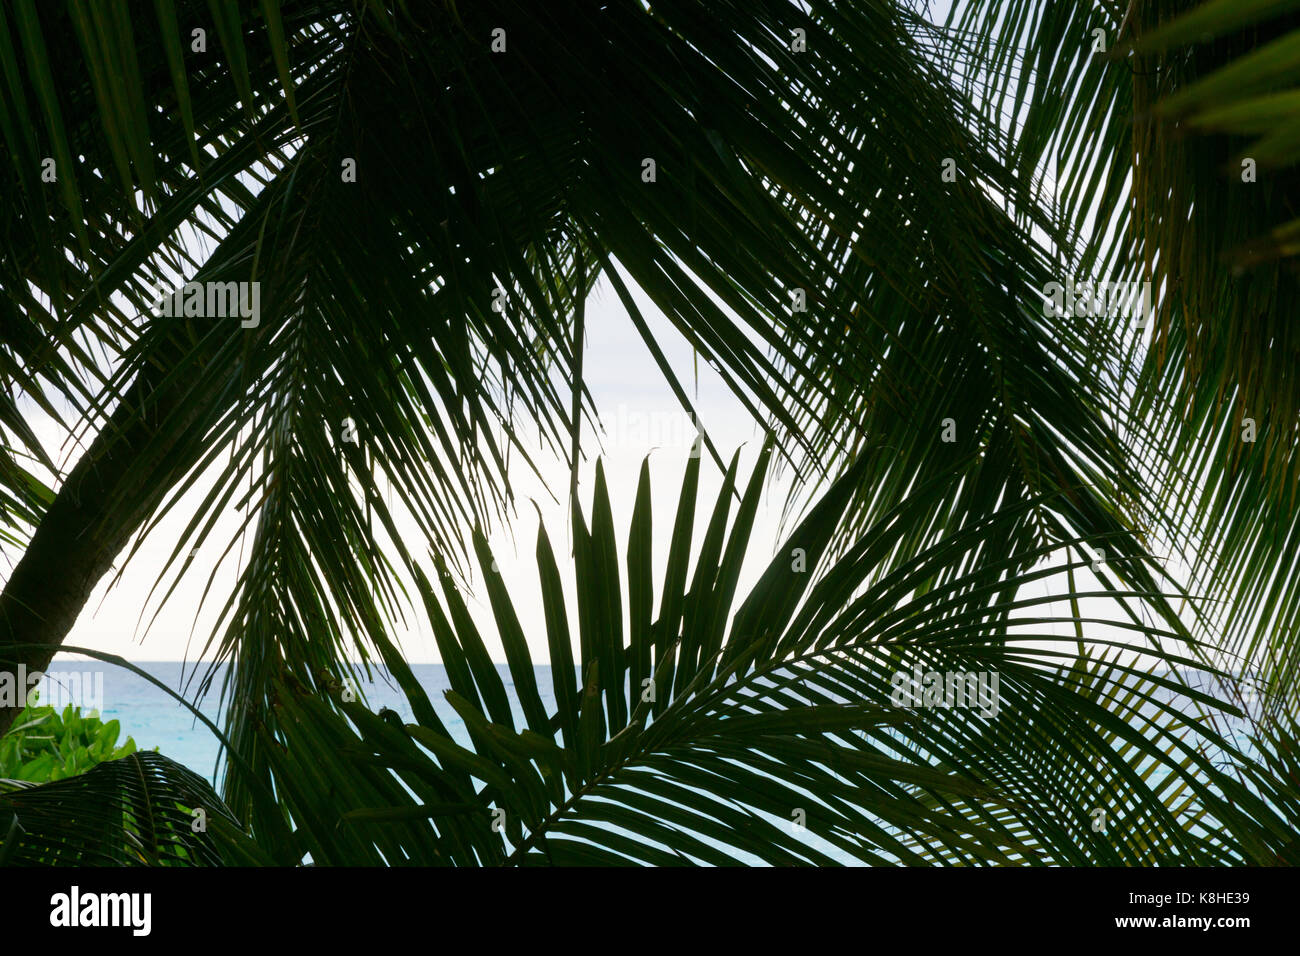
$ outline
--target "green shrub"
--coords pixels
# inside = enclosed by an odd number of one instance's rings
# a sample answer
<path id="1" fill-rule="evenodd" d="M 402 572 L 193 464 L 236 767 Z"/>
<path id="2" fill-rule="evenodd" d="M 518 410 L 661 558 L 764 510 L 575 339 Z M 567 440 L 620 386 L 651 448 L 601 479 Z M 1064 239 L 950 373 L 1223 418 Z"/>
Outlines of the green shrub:
<path id="1" fill-rule="evenodd" d="M 0 743 L 0 778 L 42 783 L 59 780 L 78 775 L 103 762 L 136 753 L 137 746 L 130 736 L 123 745 L 117 746 L 120 729 L 118 721 L 112 720 L 106 723 L 97 716 L 83 716 L 79 707 L 68 705 L 60 715 L 52 706 L 25 707 Z"/>

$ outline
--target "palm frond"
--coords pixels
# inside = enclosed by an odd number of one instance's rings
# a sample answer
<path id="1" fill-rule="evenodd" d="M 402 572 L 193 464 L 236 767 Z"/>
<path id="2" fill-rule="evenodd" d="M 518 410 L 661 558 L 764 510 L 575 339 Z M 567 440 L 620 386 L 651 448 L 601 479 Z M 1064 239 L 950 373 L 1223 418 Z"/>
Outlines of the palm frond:
<path id="1" fill-rule="evenodd" d="M 943 37 L 952 61 L 970 63 L 960 74 L 971 97 L 1008 115 L 1020 181 L 1039 183 L 1074 240 L 1061 249 L 1060 272 L 1085 280 L 1151 282 L 1155 309 L 1148 336 L 1138 319 L 1123 313 L 1093 319 L 1121 348 L 1104 350 L 1116 384 L 1114 413 L 1129 456 L 1146 487 L 1140 520 L 1154 547 L 1191 567 L 1189 590 L 1216 595 L 1198 626 L 1218 646 L 1220 658 L 1242 673 L 1259 669 L 1277 686 L 1294 685 L 1300 604 L 1296 557 L 1300 396 L 1292 371 L 1299 353 L 1287 311 L 1297 273 L 1287 238 L 1295 207 L 1286 122 L 1267 122 L 1283 110 L 1292 73 L 1284 64 L 1297 27 L 1293 5 L 1208 2 L 1046 4 L 973 0 L 956 6 Z"/>
<path id="2" fill-rule="evenodd" d="M 211 866 L 229 862 L 207 829 L 209 821 L 220 819 L 237 828 L 239 824 L 209 785 L 186 768 L 155 752 L 140 752 L 102 763 L 75 777 L 36 786 L 0 781 L 0 866 Z"/>
<path id="3" fill-rule="evenodd" d="M 621 569 L 608 498 L 599 476 L 590 521 L 575 512 L 576 623 L 567 619 L 562 579 L 545 530 L 539 530 L 537 553 L 551 661 L 551 687 L 539 684 L 527 637 L 481 536 L 476 547 L 507 666 L 495 666 L 451 576 L 421 585 L 451 686 L 441 709 L 429 700 L 399 657 L 393 671 L 412 708 L 414 723 L 375 714 L 333 686 L 336 708 L 314 688 L 290 680 L 277 683 L 275 732 L 262 731 L 271 772 L 313 862 L 336 864 L 828 864 L 847 858 L 870 863 L 1222 864 L 1246 859 L 1261 837 L 1240 812 L 1220 827 L 1208 823 L 1225 781 L 1214 760 L 1243 761 L 1237 744 L 1190 714 L 1231 708 L 1218 696 L 1189 686 L 1173 669 L 1197 666 L 1169 630 L 1127 624 L 1131 642 L 1090 633 L 1125 622 L 1085 618 L 1089 647 L 1071 655 L 1051 642 L 1051 597 L 1016 597 L 1012 615 L 998 597 L 1027 588 L 1045 571 L 1025 572 L 1017 554 L 1000 569 L 982 565 L 931 591 L 929 564 L 959 564 L 988 532 L 953 535 L 909 561 L 891 561 L 892 540 L 926 518 L 929 501 L 901 507 L 836 560 L 822 560 L 874 458 L 865 457 L 831 489 L 783 546 L 751 593 L 740 601 L 734 588 L 770 447 L 733 508 L 734 461 L 687 575 L 698 459 L 689 466 L 656 616 L 649 573 L 651 521 L 648 467 L 643 472 Z M 998 674 L 997 696 L 978 706 L 900 706 L 900 677 L 921 673 Z M 1022 507 L 988 518 L 990 526 L 1014 524 Z M 1097 810 L 1110 815 L 1110 827 L 1094 828 Z M 887 563 L 873 586 L 869 568 Z"/>

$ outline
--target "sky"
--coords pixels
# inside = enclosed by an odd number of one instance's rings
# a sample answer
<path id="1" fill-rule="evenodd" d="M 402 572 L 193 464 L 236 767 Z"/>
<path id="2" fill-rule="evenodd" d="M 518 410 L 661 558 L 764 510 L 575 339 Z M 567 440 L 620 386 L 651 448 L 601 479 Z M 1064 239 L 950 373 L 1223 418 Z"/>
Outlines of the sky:
<path id="1" fill-rule="evenodd" d="M 610 491 L 621 558 L 642 462 L 650 455 L 656 583 L 662 576 L 683 473 L 695 434 L 607 280 L 600 280 L 587 306 L 587 336 L 584 373 L 604 426 L 602 459 Z M 161 605 L 153 587 L 203 491 L 201 484 L 148 536 L 130 562 L 99 582 L 65 642 L 146 662 L 200 659 L 217 614 L 236 582 L 237 560 L 227 560 L 218 570 L 209 594 L 202 596 L 218 556 L 240 524 L 233 511 L 219 524 L 174 593 Z M 547 661 L 546 640 L 534 554 L 538 517 L 529 500 L 536 502 L 559 558 L 573 623 L 573 582 L 567 509 L 568 468 L 560 456 L 548 450 L 528 449 L 544 471 L 540 482 L 522 466 L 510 472 L 517 489 L 516 512 L 507 524 L 495 527 L 489 541 L 537 662 Z M 634 296 L 661 348 L 683 382 L 692 383 L 698 369 L 695 400 L 703 422 L 724 459 L 741 449 L 740 481 L 747 478 L 762 440 L 760 430 L 714 371 L 701 361 L 658 308 L 632 285 Z M 766 567 L 780 541 L 780 519 L 791 487 L 790 476 L 778 474 L 768 479 L 738 591 L 741 598 Z M 437 662 L 437 651 L 422 608 L 409 608 L 404 622 L 395 622 L 395 637 L 411 662 Z M 723 477 L 707 454 L 702 464 L 697 511 L 697 539 L 707 521 Z M 65 467 L 71 467 L 77 453 L 50 419 L 33 411 L 33 425 L 49 449 L 59 449 Z M 469 606 L 496 659 L 504 660 L 484 593 L 470 594 Z M 582 440 L 589 457 L 582 467 L 579 488 L 584 511 L 590 513 L 595 437 L 588 431 Z M 411 553 L 424 554 L 427 548 L 413 522 L 407 522 L 403 536 Z M 1044 580 L 1035 591 L 1050 594 L 1063 589 L 1064 577 Z M 7 574 L 18 553 L 0 548 L 0 573 Z M 931 13 L 935 20 L 947 13 L 943 3 Z M 1068 614 L 1068 605 L 1061 601 L 1053 616 Z M 1065 638 L 1072 633 L 1059 625 L 1051 629 Z"/>
<path id="2" fill-rule="evenodd" d="M 605 469 L 620 547 L 624 548 L 642 462 L 649 456 L 656 569 L 662 573 L 683 475 L 696 435 L 608 282 L 601 279 L 588 302 L 584 371 L 603 426 L 599 449 L 589 427 L 582 437 L 586 459 L 580 473 L 579 498 L 589 515 L 597 452 Z M 65 643 L 123 656 L 132 660 L 193 660 L 200 657 L 216 616 L 235 581 L 235 563 L 227 558 L 196 620 L 194 615 L 217 557 L 239 526 L 233 510 L 215 529 L 174 593 L 158 608 L 164 587 L 150 593 L 204 490 L 199 484 L 147 538 L 128 562 L 121 562 L 97 585 Z M 567 513 L 568 466 L 557 453 L 530 447 L 547 487 L 520 464 L 510 469 L 517 495 L 515 512 L 489 534 L 489 542 L 536 657 L 543 662 L 548 658 L 534 550 L 539 520 L 530 500 L 540 508 L 572 602 L 572 565 L 563 561 L 572 546 Z M 694 370 L 698 368 L 698 390 L 692 395 L 705 426 L 724 459 L 741 450 L 740 481 L 747 479 L 762 441 L 761 432 L 718 375 L 704 361 L 695 362 L 692 349 L 645 295 L 633 290 L 658 344 L 689 390 L 695 390 Z M 741 592 L 760 575 L 779 541 L 780 518 L 791 485 L 788 475 L 775 475 L 769 480 L 756 522 Z M 437 662 L 437 650 L 421 609 L 396 627 L 395 637 L 412 662 Z M 723 476 L 706 452 L 702 462 L 697 527 L 702 534 Z M 47 447 L 60 450 L 68 468 L 78 454 L 51 420 L 33 411 L 33 421 Z M 497 657 L 503 661 L 485 594 L 474 594 L 468 603 Z M 424 554 L 427 547 L 413 521 L 404 527 L 404 542 L 413 553 Z M 6 572 L 18 555 L 10 548 L 3 556 Z"/>
<path id="3" fill-rule="evenodd" d="M 610 492 L 621 563 L 641 466 L 648 456 L 652 491 L 654 582 L 662 578 L 683 475 L 696 435 L 606 279 L 602 279 L 589 298 L 584 371 L 604 428 L 600 454 Z M 205 599 L 203 593 L 216 560 L 238 528 L 240 517 L 232 509 L 220 522 L 173 594 L 159 607 L 164 586 L 150 593 L 204 490 L 200 483 L 145 540 L 137 553 L 98 583 L 65 643 L 140 661 L 192 661 L 212 656 L 203 649 L 221 607 L 234 586 L 237 562 L 227 557 Z M 567 505 L 568 468 L 561 455 L 530 447 L 545 484 L 523 467 L 511 468 L 517 495 L 515 513 L 491 532 L 489 542 L 537 663 L 548 661 L 547 642 L 534 551 L 540 510 L 560 566 L 572 625 L 577 625 Z M 694 361 L 692 349 L 645 295 L 634 289 L 636 300 L 665 355 L 693 396 L 703 421 L 724 460 L 740 449 L 739 481 L 747 480 L 762 440 L 760 429 L 708 364 Z M 764 489 L 738 591 L 737 605 L 766 567 L 783 538 L 781 518 L 792 484 L 788 472 L 771 474 Z M 394 622 L 394 636 L 411 663 L 435 663 L 440 659 L 422 608 L 407 608 L 403 621 Z M 695 539 L 698 544 L 721 485 L 722 473 L 706 453 L 702 462 Z M 484 590 L 471 579 L 467 603 L 495 660 L 505 660 Z M 580 473 L 579 494 L 585 514 L 590 514 L 596 452 L 595 436 L 588 430 L 582 438 L 587 458 Z M 74 459 L 51 420 L 36 417 L 42 438 Z M 403 527 L 404 544 L 416 555 L 428 549 L 413 521 Z M 1030 593 L 1053 594 L 1063 588 L 1064 576 L 1045 580 Z M 1053 616 L 1069 614 L 1063 600 L 1051 608 Z M 1050 630 L 1066 639 L 1072 633 L 1061 624 Z M 12 551 L 4 553 L 6 565 L 17 558 Z"/>

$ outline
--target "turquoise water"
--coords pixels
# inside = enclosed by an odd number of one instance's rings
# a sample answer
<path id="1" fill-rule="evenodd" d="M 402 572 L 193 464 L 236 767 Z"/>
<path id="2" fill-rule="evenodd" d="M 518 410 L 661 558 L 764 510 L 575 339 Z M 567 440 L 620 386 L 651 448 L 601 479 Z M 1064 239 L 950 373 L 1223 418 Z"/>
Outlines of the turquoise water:
<path id="1" fill-rule="evenodd" d="M 101 705 L 103 720 L 119 720 L 122 739 L 130 735 L 141 750 L 158 747 L 159 751 L 211 780 L 216 769 L 220 745 L 212 731 L 196 719 L 190 710 L 142 677 L 122 668 L 97 662 L 56 658 L 47 670 L 51 677 L 64 676 L 55 692 L 63 692 L 63 700 L 43 698 L 42 703 L 72 703 Z M 443 693 L 452 688 L 445 668 L 438 664 L 412 664 L 411 670 L 456 741 L 469 747 L 471 740 L 462 720 L 446 702 Z M 200 679 L 208 672 L 209 665 L 177 662 L 139 662 L 135 664 L 193 703 Z M 411 709 L 399 687 L 383 677 L 360 685 L 361 696 L 373 712 L 385 707 L 396 711 L 405 723 L 415 721 Z M 199 710 L 220 727 L 223 721 L 220 691 L 225 665 L 213 671 L 212 690 L 200 701 Z M 537 689 L 547 709 L 554 709 L 553 687 L 549 665 L 537 667 Z M 496 666 L 518 717 L 522 720 L 508 666 L 502 663 Z"/>
<path id="2" fill-rule="evenodd" d="M 61 674 L 64 695 L 80 686 L 83 699 L 61 701 L 99 707 L 104 720 L 118 720 L 120 727 L 119 743 L 130 735 L 140 749 L 156 749 L 214 783 L 220 749 L 218 738 L 189 709 L 144 678 L 122 668 L 97 662 L 56 659 L 47 670 L 52 676 Z M 451 734 L 464 746 L 472 746 L 464 723 L 444 699 L 443 692 L 451 688 L 445 667 L 435 664 L 415 664 L 410 668 Z M 173 662 L 138 662 L 137 666 L 193 702 L 199 684 L 209 666 Z M 385 678 L 360 685 L 361 696 L 373 711 L 386 707 L 396 711 L 404 722 L 414 722 L 411 709 L 400 689 Z M 210 691 L 201 701 L 200 710 L 219 727 L 224 720 L 219 694 L 225 667 L 214 670 Z M 550 667 L 537 667 L 537 688 L 548 710 L 554 708 Z M 808 833 L 809 844 L 846 864 L 856 862 L 839 850 Z M 508 667 L 502 663 L 497 668 L 521 722 Z"/>
<path id="3" fill-rule="evenodd" d="M 142 677 L 125 669 L 92 661 L 55 659 L 47 670 L 51 677 L 63 676 L 56 691 L 63 694 L 63 700 L 51 701 L 47 693 L 41 703 L 99 704 L 103 721 L 118 720 L 121 730 L 119 741 L 131 736 L 139 749 L 156 749 L 211 781 L 214 777 L 221 745 L 215 735 L 185 706 Z M 444 700 L 443 692 L 452 688 L 443 665 L 417 664 L 410 667 L 453 736 L 467 747 L 471 741 L 462 721 Z M 192 703 L 200 682 L 210 665 L 174 662 L 133 662 Z M 414 721 L 410 706 L 397 686 L 382 679 L 358 685 L 362 697 L 372 711 L 387 707 L 397 712 L 404 722 Z M 225 671 L 224 665 L 213 672 L 211 690 L 200 702 L 199 711 L 220 727 L 224 717 L 219 695 Z M 549 667 L 538 668 L 539 691 L 545 705 L 554 706 Z M 506 665 L 497 666 L 508 691 L 514 690 Z M 77 681 L 71 676 L 80 677 L 81 696 L 77 696 Z M 102 676 L 102 700 L 95 700 L 99 695 Z"/>

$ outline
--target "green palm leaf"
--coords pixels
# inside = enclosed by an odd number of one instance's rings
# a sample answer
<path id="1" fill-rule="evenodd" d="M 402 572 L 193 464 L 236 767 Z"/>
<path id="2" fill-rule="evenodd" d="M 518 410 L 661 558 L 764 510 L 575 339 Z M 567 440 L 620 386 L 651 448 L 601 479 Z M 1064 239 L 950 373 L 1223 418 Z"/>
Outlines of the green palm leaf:
<path id="1" fill-rule="evenodd" d="M 271 769 L 313 862 L 335 864 L 827 864 L 847 858 L 874 863 L 1220 864 L 1258 858 L 1262 827 L 1242 813 L 1222 814 L 1227 780 L 1211 758 L 1245 763 L 1237 743 L 1189 714 L 1228 707 L 1167 671 L 1196 661 L 1159 645 L 1160 629 L 1131 627 L 1136 643 L 1094 638 L 1081 656 L 1043 648 L 1052 598 L 1018 598 L 1015 616 L 989 603 L 990 596 L 1029 587 L 1042 572 L 981 567 L 927 592 L 927 561 L 890 562 L 888 541 L 925 518 L 929 502 L 916 503 L 870 531 L 838 560 L 820 563 L 873 459 L 866 456 L 828 492 L 739 605 L 734 590 L 748 534 L 747 507 L 762 483 L 768 447 L 730 519 L 731 488 L 721 491 L 687 592 L 673 558 L 660 586 L 663 612 L 646 624 L 649 511 L 648 471 L 643 471 L 627 549 L 625 602 L 603 481 L 598 479 L 590 527 L 575 513 L 576 635 L 565 618 L 563 587 L 545 529 L 539 531 L 538 558 L 552 659 L 549 709 L 509 596 L 494 579 L 483 539 L 476 546 L 508 665 L 494 666 L 454 584 L 421 582 L 451 686 L 441 717 L 397 657 L 394 670 L 417 719 L 399 727 L 346 697 L 338 698 L 346 719 L 307 685 L 277 683 L 275 728 L 284 748 L 263 731 Z M 927 671 L 999 674 L 1001 692 L 985 708 L 899 707 L 896 675 Z M 984 538 L 956 535 L 926 550 L 922 558 L 950 566 Z M 696 459 L 686 476 L 679 528 L 693 523 Z M 993 527 L 1018 521 L 1019 507 L 988 519 Z M 1097 809 L 1110 815 L 1110 828 L 1093 829 Z M 867 568 L 887 562 L 873 587 Z"/>
<path id="2" fill-rule="evenodd" d="M 191 771 L 157 753 L 141 752 L 103 763 L 76 777 L 36 786 L 0 781 L 0 866 L 182 866 L 217 865 L 230 862 L 207 829 L 210 821 L 221 820 L 237 829 L 238 823 L 209 785 Z"/>

